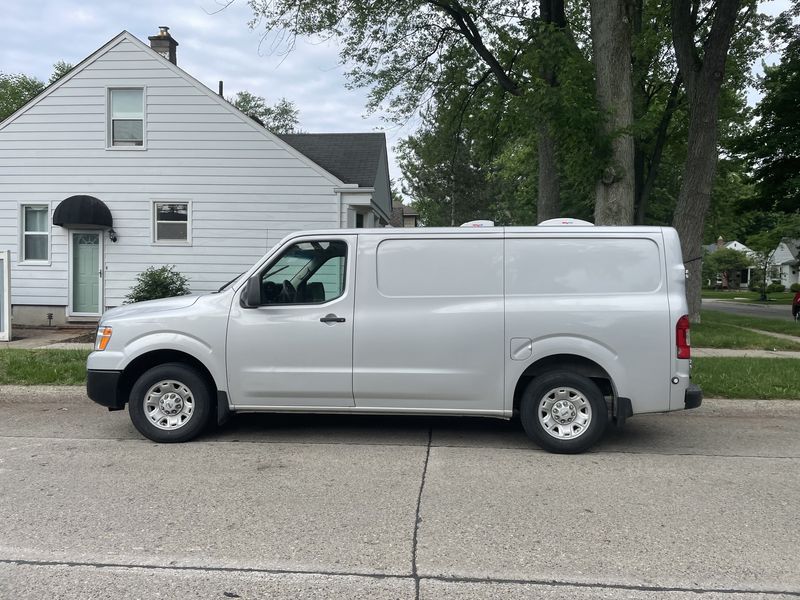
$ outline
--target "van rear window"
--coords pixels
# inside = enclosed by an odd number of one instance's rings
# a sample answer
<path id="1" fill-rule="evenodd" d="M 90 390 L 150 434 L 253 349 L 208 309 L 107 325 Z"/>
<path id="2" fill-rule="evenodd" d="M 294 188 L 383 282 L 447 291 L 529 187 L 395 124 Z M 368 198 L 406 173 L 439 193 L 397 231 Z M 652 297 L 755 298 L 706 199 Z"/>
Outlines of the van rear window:
<path id="1" fill-rule="evenodd" d="M 563 238 L 540 238 L 536 239 L 506 239 L 506 294 L 511 295 L 584 295 L 622 293 L 651 293 L 659 289 L 662 278 L 658 247 L 654 241 L 645 239 Z"/>
<path id="2" fill-rule="evenodd" d="M 502 261 L 503 239 L 397 239 L 380 242 L 377 252 L 377 280 L 380 293 L 390 297 L 449 297 L 502 296 Z"/>

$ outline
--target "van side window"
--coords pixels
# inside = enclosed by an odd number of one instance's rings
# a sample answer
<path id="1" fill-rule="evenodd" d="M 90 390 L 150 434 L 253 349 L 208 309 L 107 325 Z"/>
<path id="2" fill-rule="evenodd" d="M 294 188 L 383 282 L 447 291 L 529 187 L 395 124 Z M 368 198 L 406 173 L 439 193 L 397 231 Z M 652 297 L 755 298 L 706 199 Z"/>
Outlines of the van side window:
<path id="1" fill-rule="evenodd" d="M 261 276 L 261 305 L 286 304 L 317 304 L 327 302 L 342 296 L 345 289 L 345 277 L 347 261 L 347 244 L 343 241 L 314 241 L 297 243 L 289 247 Z"/>

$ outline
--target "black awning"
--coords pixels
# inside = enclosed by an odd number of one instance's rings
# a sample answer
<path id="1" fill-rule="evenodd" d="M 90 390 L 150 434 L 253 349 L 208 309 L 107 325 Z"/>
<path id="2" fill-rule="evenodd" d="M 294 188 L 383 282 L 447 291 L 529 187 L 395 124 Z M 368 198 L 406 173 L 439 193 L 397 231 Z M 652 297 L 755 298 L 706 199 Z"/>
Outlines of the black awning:
<path id="1" fill-rule="evenodd" d="M 59 203 L 53 214 L 53 225 L 63 226 L 108 227 L 114 227 L 111 212 L 104 202 L 94 197 L 85 195 L 76 195 L 68 198 Z"/>

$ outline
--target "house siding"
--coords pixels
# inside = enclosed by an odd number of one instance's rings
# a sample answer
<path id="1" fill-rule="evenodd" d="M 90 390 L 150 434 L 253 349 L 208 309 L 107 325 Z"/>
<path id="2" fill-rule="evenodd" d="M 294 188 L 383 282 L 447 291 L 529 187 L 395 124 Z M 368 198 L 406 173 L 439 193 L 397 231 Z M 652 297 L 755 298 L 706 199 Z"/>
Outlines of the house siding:
<path id="1" fill-rule="evenodd" d="M 152 265 L 174 264 L 188 279 L 193 292 L 212 291 L 249 266 L 285 235 L 297 230 L 340 227 L 339 198 L 332 179 L 202 91 L 145 48 L 124 37 L 118 43 L 0 129 L 0 249 L 11 249 L 13 304 L 61 306 L 68 305 L 69 232 L 64 228 L 50 225 L 50 265 L 20 265 L 20 204 L 48 204 L 51 213 L 65 197 L 81 194 L 97 197 L 110 208 L 119 242 L 105 241 L 105 307 L 120 305 L 138 273 Z M 108 87 L 145 87 L 145 149 L 106 149 L 106 108 Z M 158 200 L 187 201 L 191 203 L 191 245 L 164 245 L 152 243 L 152 202 Z"/>

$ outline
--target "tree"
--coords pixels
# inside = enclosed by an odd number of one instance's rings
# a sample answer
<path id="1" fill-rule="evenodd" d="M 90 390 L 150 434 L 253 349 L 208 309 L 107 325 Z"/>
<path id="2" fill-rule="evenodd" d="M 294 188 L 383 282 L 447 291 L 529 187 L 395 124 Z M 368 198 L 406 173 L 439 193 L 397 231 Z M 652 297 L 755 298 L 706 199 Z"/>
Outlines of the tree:
<path id="1" fill-rule="evenodd" d="M 755 110 L 756 123 L 742 139 L 741 147 L 746 157 L 753 165 L 753 179 L 757 190 L 750 207 L 790 212 L 800 208 L 800 135 L 800 112 L 796 109 L 800 102 L 800 24 L 794 24 L 791 12 L 786 12 L 776 20 L 771 32 L 776 41 L 784 46 L 780 63 L 774 66 L 766 66 L 759 87 L 764 95 Z M 793 13 L 800 13 L 800 5 Z"/>
<path id="2" fill-rule="evenodd" d="M 295 133 L 299 132 L 298 126 L 299 122 L 298 118 L 299 112 L 295 104 L 283 97 L 273 106 L 268 105 L 265 98 L 254 95 L 246 91 L 241 91 L 236 94 L 235 98 L 227 100 L 241 111 L 255 120 L 261 125 L 273 133 L 282 134 Z"/>
<path id="3" fill-rule="evenodd" d="M 8 74 L 0 73 L 0 122 L 7 118 L 43 91 L 48 85 L 52 85 L 71 70 L 73 66 L 63 61 L 59 61 L 53 65 L 54 71 L 46 85 L 39 79 L 22 74 Z"/>
<path id="4" fill-rule="evenodd" d="M 37 79 L 23 74 L 6 74 L 0 73 L 0 121 L 4 120 L 39 94 L 45 87 L 44 83 Z"/>
<path id="5" fill-rule="evenodd" d="M 771 225 L 760 232 L 751 236 L 747 240 L 747 245 L 756 252 L 756 263 L 762 283 L 759 287 L 761 300 L 767 300 L 767 282 L 773 268 L 772 259 L 780 242 L 784 237 L 795 238 L 800 237 L 800 212 L 790 215 L 773 212 L 767 215 L 771 221 Z"/>
<path id="6" fill-rule="evenodd" d="M 597 96 L 602 116 L 602 132 L 608 137 L 611 150 L 609 160 L 596 184 L 595 213 L 595 223 L 599 225 L 623 225 L 633 223 L 634 201 L 634 144 L 631 130 L 633 123 L 633 106 L 631 72 L 631 12 L 628 0 L 591 0 L 591 25 L 593 60 L 595 67 Z"/>
<path id="7" fill-rule="evenodd" d="M 727 56 L 740 8 L 741 0 L 720 0 L 709 7 L 706 15 L 701 15 L 699 9 L 700 3 L 692 0 L 673 0 L 671 16 L 674 51 L 680 74 L 686 87 L 689 106 L 687 153 L 680 190 L 672 223 L 680 235 L 683 256 L 688 269 L 687 294 L 690 319 L 695 322 L 700 321 L 700 290 L 702 282 L 700 260 L 705 218 L 709 206 L 718 156 L 718 120 L 720 93 L 724 77 Z M 710 28 L 706 28 L 707 21 L 711 22 Z"/>

